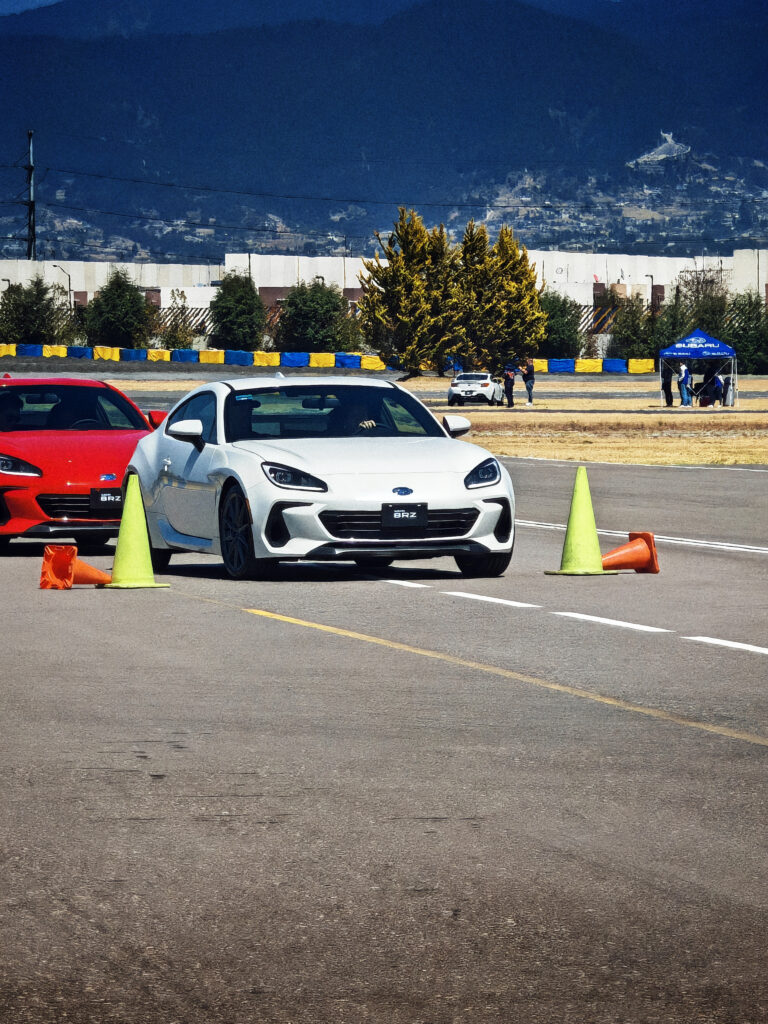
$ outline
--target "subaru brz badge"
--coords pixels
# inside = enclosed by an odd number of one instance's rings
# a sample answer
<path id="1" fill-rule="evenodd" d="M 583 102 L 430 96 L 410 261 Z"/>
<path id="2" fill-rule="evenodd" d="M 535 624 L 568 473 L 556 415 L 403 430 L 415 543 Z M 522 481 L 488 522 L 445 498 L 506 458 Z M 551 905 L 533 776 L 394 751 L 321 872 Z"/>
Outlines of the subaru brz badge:
<path id="1" fill-rule="evenodd" d="M 108 482 L 117 480 L 116 474 L 112 473 L 108 473 L 100 475 L 100 482 Z"/>
<path id="2" fill-rule="evenodd" d="M 403 496 L 409 495 L 413 493 L 413 489 L 406 487 L 397 487 L 393 489 L 393 493 L 398 495 Z"/>

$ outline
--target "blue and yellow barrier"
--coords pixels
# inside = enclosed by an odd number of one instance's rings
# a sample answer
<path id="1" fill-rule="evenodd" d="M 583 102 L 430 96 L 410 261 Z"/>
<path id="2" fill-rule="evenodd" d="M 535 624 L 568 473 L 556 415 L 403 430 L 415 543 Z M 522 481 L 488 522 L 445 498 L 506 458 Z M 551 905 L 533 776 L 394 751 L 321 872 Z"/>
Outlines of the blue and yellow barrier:
<path id="1" fill-rule="evenodd" d="M 224 350 L 212 350 L 201 350 L 199 354 L 199 362 L 205 364 L 223 364 L 224 360 Z"/>
<path id="2" fill-rule="evenodd" d="M 253 353 L 253 366 L 278 367 L 280 366 L 281 353 L 274 352 L 257 351 Z"/>
<path id="3" fill-rule="evenodd" d="M 603 360 L 598 358 L 576 358 L 574 368 L 576 373 L 585 373 L 594 374 L 602 372 L 602 368 Z"/>
<path id="4" fill-rule="evenodd" d="M 334 368 L 336 364 L 335 361 L 335 354 L 328 352 L 314 352 L 309 354 L 309 366 L 313 368 Z"/>
<path id="5" fill-rule="evenodd" d="M 655 364 L 653 359 L 628 359 L 628 372 L 636 374 L 646 374 L 654 372 Z"/>
<path id="6" fill-rule="evenodd" d="M 76 358 L 89 360 L 171 362 L 190 364 L 225 365 L 264 367 L 310 368 L 330 371 L 334 369 L 361 370 L 365 372 L 381 372 L 389 367 L 379 356 L 354 352 L 276 352 L 205 349 L 201 350 L 133 349 L 116 348 L 108 346 L 72 346 L 27 344 L 0 344 L 0 357 L 31 358 Z M 535 374 L 651 374 L 655 372 L 655 361 L 651 359 L 605 359 L 597 358 L 553 359 L 533 358 Z M 422 369 L 428 371 L 432 368 L 426 363 Z"/>

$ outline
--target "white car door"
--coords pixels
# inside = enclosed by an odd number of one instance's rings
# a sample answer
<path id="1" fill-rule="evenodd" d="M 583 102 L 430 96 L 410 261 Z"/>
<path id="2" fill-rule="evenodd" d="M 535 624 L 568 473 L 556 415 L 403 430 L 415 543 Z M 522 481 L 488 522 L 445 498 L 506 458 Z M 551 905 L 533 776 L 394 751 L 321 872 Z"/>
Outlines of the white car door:
<path id="1" fill-rule="evenodd" d="M 216 482 L 210 478 L 211 463 L 217 452 L 216 396 L 211 392 L 204 392 L 192 398 L 174 412 L 167 422 L 162 444 L 158 451 L 160 462 L 160 503 L 171 527 L 176 531 L 187 536 L 211 539 L 216 531 Z M 171 437 L 167 429 L 183 420 L 200 420 L 204 426 L 200 445 Z"/>

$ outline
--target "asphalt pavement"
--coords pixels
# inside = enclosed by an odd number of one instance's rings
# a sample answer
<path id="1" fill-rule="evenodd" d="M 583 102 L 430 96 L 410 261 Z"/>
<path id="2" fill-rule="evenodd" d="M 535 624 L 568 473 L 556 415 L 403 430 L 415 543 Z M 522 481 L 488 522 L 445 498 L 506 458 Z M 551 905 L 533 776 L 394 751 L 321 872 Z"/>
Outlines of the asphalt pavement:
<path id="1" fill-rule="evenodd" d="M 6 602 L 6 639 L 3 659 L 0 811 L 4 825 L 0 864 L 0 1019 L 22 1024 L 320 1022 L 588 1024 L 755 1024 L 768 1019 L 768 881 L 766 869 L 768 734 L 768 471 L 761 467 L 688 469 L 589 465 L 588 475 L 602 549 L 618 546 L 630 529 L 656 533 L 662 572 L 601 577 L 545 576 L 559 564 L 575 469 L 572 463 L 507 460 L 518 493 L 518 529 L 513 565 L 499 580 L 464 580 L 449 560 L 396 565 L 379 576 L 327 565 L 288 566 L 276 581 L 233 583 L 216 558 L 188 554 L 170 562 L 168 589 L 40 591 L 41 544 L 13 543 L 1 567 Z M 107 553 L 87 560 L 108 570 Z"/>

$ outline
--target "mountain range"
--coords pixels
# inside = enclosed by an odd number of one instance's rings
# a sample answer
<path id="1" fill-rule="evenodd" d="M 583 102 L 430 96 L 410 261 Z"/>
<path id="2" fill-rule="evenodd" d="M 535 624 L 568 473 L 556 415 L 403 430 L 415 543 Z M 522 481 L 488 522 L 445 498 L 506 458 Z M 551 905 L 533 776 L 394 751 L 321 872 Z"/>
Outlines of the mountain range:
<path id="1" fill-rule="evenodd" d="M 762 0 L 738 0 L 736 4 L 645 1 L 634 5 L 585 0 L 578 19 L 566 15 L 566 0 L 538 0 L 538 7 L 507 0 L 392 0 L 387 18 L 372 0 L 285 0 L 279 10 L 268 0 L 220 0 L 213 14 L 208 0 L 65 0 L 0 20 L 3 120 L 0 147 L 0 235 L 24 235 L 24 209 L 7 205 L 24 198 L 27 129 L 33 129 L 39 246 L 63 258 L 110 258 L 109 254 L 211 260 L 230 250 L 371 251 L 373 230 L 389 230 L 399 205 L 414 206 L 428 222 L 462 226 L 512 194 L 508 221 L 531 246 L 568 243 L 556 214 L 566 204 L 619 203 L 622 195 L 686 189 L 685 202 L 701 201 L 717 221 L 700 230 L 723 233 L 716 197 L 750 207 L 747 230 L 759 234 L 768 186 L 768 124 L 764 113 L 766 14 Z M 629 167 L 659 142 L 661 130 L 672 134 L 691 154 L 648 181 Z M 570 245 L 590 244 L 577 217 Z M 3 255 L 20 255 L 18 242 L 5 237 Z M 526 201 L 537 214 L 514 222 Z"/>

